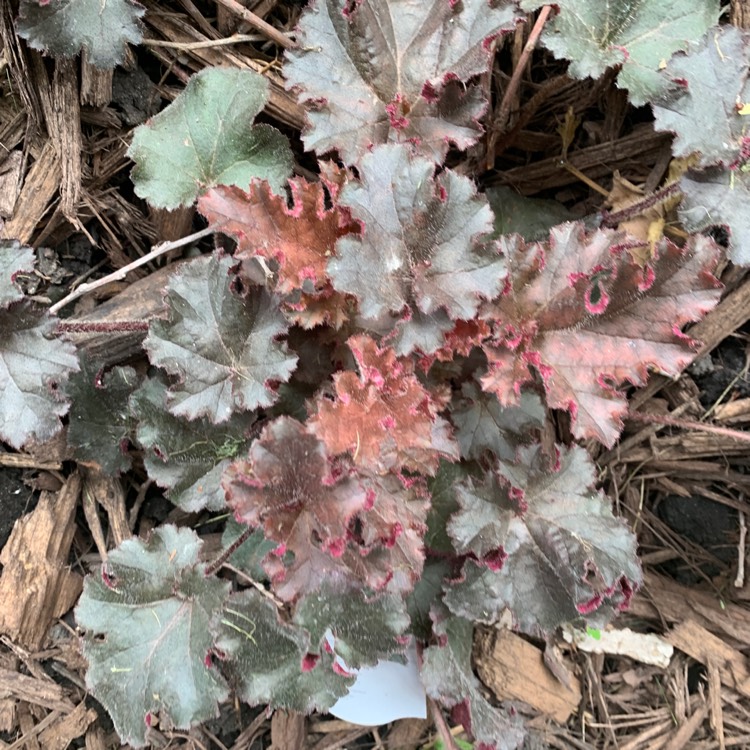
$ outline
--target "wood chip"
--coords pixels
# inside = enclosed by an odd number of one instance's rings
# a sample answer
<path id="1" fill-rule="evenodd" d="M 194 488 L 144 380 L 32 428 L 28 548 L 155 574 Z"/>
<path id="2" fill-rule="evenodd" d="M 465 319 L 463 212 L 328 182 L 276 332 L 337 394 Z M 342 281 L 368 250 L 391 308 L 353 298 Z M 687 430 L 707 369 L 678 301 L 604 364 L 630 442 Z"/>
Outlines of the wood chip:
<path id="1" fill-rule="evenodd" d="M 388 747 L 404 750 L 416 750 L 424 744 L 431 727 L 430 721 L 422 719 L 402 719 L 395 722 L 388 734 L 387 739 Z"/>
<path id="2" fill-rule="evenodd" d="M 4 565 L 0 579 L 0 601 L 4 603 L 0 611 L 0 632 L 7 634 L 11 639 L 33 651 L 41 648 L 51 623 L 71 608 L 82 591 L 82 578 L 67 567 L 75 526 L 75 510 L 81 488 L 81 478 L 77 472 L 68 477 L 68 481 L 58 494 L 43 492 L 35 510 L 17 520 L 10 537 L 0 554 L 0 564 Z"/>
<path id="3" fill-rule="evenodd" d="M 97 719 L 97 713 L 95 709 L 86 707 L 85 702 L 82 701 L 70 712 L 48 726 L 39 736 L 40 745 L 46 750 L 65 750 L 71 742 L 84 734 L 89 726 Z"/>
<path id="4" fill-rule="evenodd" d="M 725 741 L 723 715 L 721 692 L 721 678 L 717 660 L 713 657 L 709 657 L 707 666 L 708 680 L 708 687 L 710 711 L 710 724 L 719 745 L 719 750 L 725 750 Z"/>
<path id="5" fill-rule="evenodd" d="M 87 469 L 84 474 L 83 491 L 87 498 L 95 500 L 104 508 L 107 513 L 114 546 L 119 547 L 122 542 L 133 537 L 128 524 L 125 506 L 125 495 L 120 478 L 107 477 L 101 471 L 93 469 Z"/>
<path id="6" fill-rule="evenodd" d="M 63 689 L 57 684 L 51 680 L 44 680 L 0 667 L 0 698 L 12 697 L 17 700 L 21 700 L 26 702 L 67 713 L 73 710 L 74 706 L 65 696 Z"/>
<path id="7" fill-rule="evenodd" d="M 721 639 L 704 628 L 693 619 L 688 619 L 674 628 L 664 637 L 674 646 L 709 668 L 712 663 L 717 670 L 723 684 L 750 699 L 750 670 L 744 655 Z"/>
<path id="8" fill-rule="evenodd" d="M 306 716 L 293 711 L 277 710 L 273 715 L 271 722 L 271 750 L 285 750 L 289 748 L 305 747 L 307 734 L 306 725 Z"/>
<path id="9" fill-rule="evenodd" d="M 648 571 L 645 575 L 644 585 L 632 601 L 629 611 L 634 616 L 661 619 L 670 624 L 692 619 L 708 632 L 715 633 L 742 644 L 750 643 L 750 616 L 745 608 L 728 602 L 722 609 L 717 597 L 710 593 L 701 591 L 693 587 L 685 587 L 672 580 Z"/>
<path id="10" fill-rule="evenodd" d="M 34 163 L 28 173 L 15 206 L 13 216 L 7 221 L 2 229 L 2 238 L 17 238 L 22 243 L 27 244 L 30 240 L 56 193 L 60 184 L 62 173 L 59 157 L 53 144 L 48 139 L 38 158 Z"/>
<path id="11" fill-rule="evenodd" d="M 499 700 L 521 700 L 562 724 L 577 710 L 581 699 L 580 680 L 571 675 L 571 689 L 567 688 L 557 680 L 545 666 L 542 651 L 524 639 L 508 630 L 495 628 L 479 631 L 475 656 L 476 669 L 481 679 Z"/>
<path id="12" fill-rule="evenodd" d="M 23 155 L 21 150 L 15 150 L 10 153 L 0 166 L 0 216 L 4 219 L 10 218 L 14 212 L 16 203 L 20 192 L 21 180 L 21 174 L 23 162 Z"/>
<path id="13" fill-rule="evenodd" d="M 708 715 L 708 705 L 704 704 L 697 708 L 686 722 L 679 727 L 664 748 L 664 750 L 683 750 L 689 741 Z"/>

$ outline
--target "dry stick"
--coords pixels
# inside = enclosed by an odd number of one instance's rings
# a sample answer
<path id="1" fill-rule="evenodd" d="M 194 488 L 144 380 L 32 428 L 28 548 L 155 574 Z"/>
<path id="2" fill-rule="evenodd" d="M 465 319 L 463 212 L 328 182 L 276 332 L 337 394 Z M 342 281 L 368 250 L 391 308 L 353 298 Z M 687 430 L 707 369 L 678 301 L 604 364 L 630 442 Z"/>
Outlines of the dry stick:
<path id="1" fill-rule="evenodd" d="M 544 25 L 553 7 L 547 4 L 541 11 L 530 34 L 504 95 L 499 108 L 495 125 L 500 131 L 505 127 L 510 113 L 511 102 L 519 86 L 523 71 L 542 31 Z"/>
<path id="2" fill-rule="evenodd" d="M 296 43 L 288 38 L 281 32 L 258 16 L 247 9 L 234 0 L 215 0 L 220 4 L 236 15 L 241 18 L 254 28 L 261 32 L 270 39 L 286 49 L 293 49 L 297 47 Z"/>
<path id="3" fill-rule="evenodd" d="M 734 583 L 734 588 L 743 588 L 745 579 L 745 560 L 746 552 L 745 547 L 746 543 L 747 527 L 744 513 L 741 510 L 738 515 L 739 521 L 738 561 L 738 568 L 736 577 Z"/>
<path id="4" fill-rule="evenodd" d="M 193 42 L 174 42 L 155 39 L 142 39 L 141 44 L 146 46 L 159 47 L 189 51 L 194 50 L 258 41 L 258 37 L 254 35 L 235 34 L 229 37 L 218 39 Z"/>
<path id="5" fill-rule="evenodd" d="M 127 273 L 147 263 L 172 250 L 194 242 L 214 232 L 214 228 L 208 227 L 178 240 L 162 243 L 153 247 L 150 253 L 106 276 L 93 282 L 83 284 L 49 308 L 49 312 L 54 314 L 71 302 L 94 290 L 114 281 L 120 281 L 124 279 Z"/>
<path id="6" fill-rule="evenodd" d="M 688 430 L 692 430 L 720 435 L 734 439 L 743 442 L 750 442 L 750 433 L 712 425 L 708 425 L 697 421 L 677 419 L 666 415 L 650 414 L 635 412 L 629 412 L 626 419 L 645 423 L 678 427 Z"/>

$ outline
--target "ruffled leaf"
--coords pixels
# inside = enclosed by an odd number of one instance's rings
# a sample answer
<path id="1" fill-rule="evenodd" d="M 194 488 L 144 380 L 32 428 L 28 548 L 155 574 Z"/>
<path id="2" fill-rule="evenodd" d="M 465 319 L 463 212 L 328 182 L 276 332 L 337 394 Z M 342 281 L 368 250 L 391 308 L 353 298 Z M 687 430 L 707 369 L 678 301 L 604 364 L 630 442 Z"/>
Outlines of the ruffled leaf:
<path id="1" fill-rule="evenodd" d="M 486 237 L 492 230 L 492 213 L 484 197 L 477 194 L 471 181 L 448 170 L 435 178 L 433 161 L 412 157 L 404 146 L 382 146 L 362 156 L 358 164 L 361 182 L 349 182 L 342 188 L 339 200 L 364 227 L 362 236 L 345 236 L 336 243 L 336 255 L 327 266 L 335 289 L 355 295 L 363 319 L 377 322 L 389 316 L 403 316 L 401 325 L 408 328 L 411 316 L 418 315 L 417 324 L 422 328 L 430 325 L 430 318 L 448 316 L 453 320 L 473 318 L 482 299 L 490 299 L 500 292 L 507 271 L 494 243 L 488 243 Z M 416 340 L 412 347 L 399 347 L 403 354 L 417 347 Z M 421 347 L 426 354 L 438 347 Z"/>
<path id="2" fill-rule="evenodd" d="M 134 369 L 129 367 L 115 367 L 104 373 L 101 366 L 82 355 L 80 372 L 71 377 L 65 390 L 72 400 L 67 438 L 77 460 L 97 464 L 105 474 L 114 475 L 127 470 L 131 464 L 127 449 L 128 440 L 134 421 L 128 409 L 128 399 L 138 384 L 138 378 Z"/>
<path id="3" fill-rule="evenodd" d="M 280 620 L 278 612 L 268 599 L 255 590 L 247 590 L 232 596 L 214 626 L 218 633 L 216 648 L 225 658 L 222 667 L 239 697 L 252 706 L 266 704 L 306 714 L 315 711 L 325 711 L 344 695 L 354 680 L 333 670 L 332 656 L 325 654 L 318 659 L 308 657 L 309 636 L 303 628 L 284 623 Z"/>
<path id="4" fill-rule="evenodd" d="M 451 406 L 451 420 L 456 428 L 456 438 L 459 445 L 462 458 L 478 460 L 488 452 L 499 458 L 512 461 L 519 445 L 527 442 L 532 431 L 541 429 L 544 424 L 544 407 L 539 397 L 534 393 L 522 393 L 518 406 L 501 406 L 495 395 L 481 391 L 475 383 L 465 383 L 462 387 L 462 397 Z"/>
<path id="5" fill-rule="evenodd" d="M 516 750 L 522 746 L 525 734 L 518 716 L 512 716 L 502 708 L 492 706 L 482 695 L 482 686 L 473 673 L 471 660 L 473 641 L 473 625 L 470 621 L 444 613 L 440 607 L 441 618 L 434 628 L 441 642 L 424 650 L 421 671 L 422 681 L 429 696 L 449 708 L 453 708 L 463 726 L 485 750 Z"/>
<path id="6" fill-rule="evenodd" d="M 190 421 L 173 416 L 167 409 L 167 387 L 160 379 L 154 378 L 146 381 L 133 395 L 130 401 L 131 411 L 137 420 L 136 439 L 144 451 L 144 465 L 148 474 L 159 486 L 168 490 L 167 497 L 186 512 L 195 512 L 202 509 L 220 510 L 225 507 L 224 493 L 220 485 L 221 477 L 231 460 L 247 447 L 254 414 L 233 414 L 228 422 L 216 425 L 205 417 Z"/>
<path id="7" fill-rule="evenodd" d="M 674 131 L 673 153 L 677 156 L 687 157 L 693 154 L 699 168 L 690 168 L 679 182 L 684 195 L 679 214 L 686 231 L 697 232 L 716 225 L 728 227 L 732 261 L 739 264 L 750 265 L 750 223 L 746 209 L 750 194 L 750 136 L 748 132 L 748 119 L 744 109 L 750 101 L 750 34 L 731 26 L 724 26 L 709 34 L 700 48 L 672 59 L 664 74 L 674 82 L 672 91 L 653 107 L 656 129 Z"/>
<path id="8" fill-rule="evenodd" d="M 442 163 L 450 142 L 463 150 L 475 142 L 482 132 L 478 122 L 487 105 L 479 85 L 461 86 L 463 82 L 486 71 L 489 63 L 489 39 L 513 29 L 516 22 L 516 3 L 503 0 L 491 4 L 485 0 L 464 0 L 460 3 L 437 0 L 364 0 L 354 3 L 344 0 L 316 0 L 300 19 L 297 36 L 298 48 L 288 52 L 284 71 L 289 87 L 298 90 L 300 103 L 307 105 L 309 127 L 302 136 L 307 149 L 322 154 L 336 148 L 346 164 L 356 163 L 372 145 L 396 141 L 408 143 L 435 162 Z"/>
<path id="9" fill-rule="evenodd" d="M 23 300 L 7 309 L 0 309 L 0 438 L 18 449 L 30 440 L 45 442 L 61 429 L 60 418 L 68 412 L 69 402 L 60 392 L 71 373 L 78 371 L 79 365 L 74 345 L 55 337 L 56 320 Z"/>
<path id="10" fill-rule="evenodd" d="M 143 6 L 132 0 L 76 0 L 21 0 L 16 28 L 17 34 L 28 41 L 31 47 L 55 56 L 72 57 L 84 49 L 89 62 L 99 68 L 112 68 L 124 62 L 128 44 L 139 45 L 142 38 L 142 26 L 139 20 L 146 11 Z"/>
<path id="11" fill-rule="evenodd" d="M 313 653 L 320 653 L 325 647 L 327 632 L 334 638 L 333 652 L 341 658 L 349 669 L 359 669 L 366 666 L 374 666 L 379 659 L 389 657 L 404 650 L 404 643 L 397 640 L 404 633 L 410 622 L 402 597 L 394 594 L 385 594 L 375 597 L 367 597 L 361 589 L 325 586 L 320 591 L 306 596 L 297 604 L 293 621 L 310 632 Z"/>
<path id="12" fill-rule="evenodd" d="M 135 130 L 128 154 L 136 163 L 131 175 L 137 194 L 155 207 L 170 209 L 192 204 L 199 195 L 214 185 L 235 185 L 246 189 L 253 179 L 266 179 L 275 189 L 279 190 L 291 172 L 292 156 L 287 139 L 267 124 L 253 125 L 253 120 L 267 102 L 269 84 L 263 76 L 252 71 L 228 68 L 206 68 L 192 77 L 183 91 L 166 109 Z"/>
<path id="13" fill-rule="evenodd" d="M 206 577 L 199 559 L 200 541 L 192 530 L 166 525 L 156 530 L 149 540 L 131 539 L 112 551 L 99 576 L 87 578 L 75 614 L 78 625 L 86 631 L 82 650 L 89 664 L 86 680 L 88 690 L 107 709 L 123 742 L 139 747 L 146 745 L 146 732 L 160 714 L 165 723 L 182 730 L 218 715 L 218 703 L 228 697 L 227 685 L 208 657 L 214 645 L 209 623 L 221 612 L 231 585 L 215 577 Z"/>
<path id="14" fill-rule="evenodd" d="M 660 69 L 673 53 L 699 41 L 706 31 L 718 22 L 720 7 L 718 0 L 671 0 L 667 2 L 643 2 L 639 0 L 619 0 L 612 2 L 597 0 L 557 0 L 558 15 L 548 21 L 541 40 L 557 57 L 572 60 L 568 71 L 576 78 L 598 78 L 610 67 L 621 66 L 617 81 L 619 86 L 628 90 L 630 100 L 638 107 L 652 100 L 665 88 L 664 80 L 659 74 Z M 525 0 L 521 6 L 528 11 L 546 4 L 538 0 Z"/>
<path id="15" fill-rule="evenodd" d="M 235 461 L 225 472 L 223 484 L 229 506 L 234 510 L 236 518 L 252 527 L 261 527 L 267 539 L 275 541 L 278 547 L 264 562 L 277 594 L 288 601 L 302 594 L 316 590 L 327 580 L 352 580 L 352 572 L 341 558 L 347 545 L 349 521 L 368 505 L 368 494 L 357 478 L 337 475 L 323 443 L 298 422 L 288 417 L 281 417 L 268 424 L 251 448 L 246 460 Z M 280 557 L 287 552 L 293 552 L 293 563 L 287 567 Z"/>
<path id="16" fill-rule="evenodd" d="M 30 247 L 23 245 L 18 240 L 0 240 L 0 309 L 8 307 L 11 303 L 19 301 L 24 298 L 23 292 L 16 282 L 17 274 L 33 271 L 35 259 L 34 252 Z"/>
<path id="17" fill-rule="evenodd" d="M 436 414 L 438 410 L 429 393 L 415 376 L 413 361 L 397 359 L 392 349 L 379 347 L 370 337 L 362 335 L 350 338 L 348 343 L 358 366 L 359 374 L 349 371 L 334 374 L 335 401 L 321 395 L 316 401 L 317 413 L 310 421 L 310 427 L 325 443 L 332 454 L 349 453 L 356 465 L 377 475 L 402 468 L 433 475 L 441 457 L 458 460 L 458 452 L 447 421 Z"/>
<path id="18" fill-rule="evenodd" d="M 169 391 L 169 408 L 173 415 L 194 419 L 206 416 L 213 423 L 226 422 L 234 412 L 247 411 L 272 404 L 277 398 L 273 385 L 288 380 L 296 365 L 296 356 L 289 354 L 285 345 L 275 340 L 287 331 L 287 327 L 276 302 L 263 288 L 252 289 L 244 301 L 230 289 L 229 269 L 233 266 L 232 258 L 218 258 L 211 256 L 194 260 L 184 266 L 172 276 L 167 287 L 168 320 L 152 320 L 144 344 L 152 364 L 160 366 L 180 379 Z"/>
<path id="19" fill-rule="evenodd" d="M 483 484 L 461 483 L 456 488 L 460 511 L 452 517 L 447 528 L 459 553 L 473 555 L 478 561 L 466 560 L 463 580 L 448 588 L 444 601 L 453 612 L 471 620 L 498 621 L 505 610 L 510 610 L 516 626 L 524 632 L 536 635 L 553 631 L 560 624 L 585 616 L 611 617 L 612 613 L 625 608 L 642 577 L 636 554 L 636 539 L 624 523 L 613 516 L 606 495 L 593 489 L 595 468 L 583 447 L 559 448 L 558 465 L 548 469 L 549 460 L 538 445 L 520 449 L 517 462 L 499 462 L 501 483 L 489 476 Z"/>
<path id="20" fill-rule="evenodd" d="M 288 181 L 293 203 L 288 205 L 286 195 L 277 195 L 266 182 L 254 182 L 247 192 L 235 187 L 218 186 L 209 191 L 199 200 L 199 208 L 211 226 L 238 241 L 235 259 L 249 260 L 257 256 L 273 262 L 278 268 L 278 279 L 275 284 L 275 292 L 284 295 L 303 288 L 309 292 L 322 289 L 327 281 L 326 266 L 334 251 L 336 241 L 346 234 L 358 231 L 358 225 L 352 222 L 346 211 L 337 206 L 326 208 L 326 195 L 323 183 L 310 183 L 301 178 Z"/>
<path id="21" fill-rule="evenodd" d="M 697 320 L 717 304 L 721 287 L 712 274 L 720 255 L 714 242 L 705 236 L 693 236 L 682 249 L 664 239 L 649 266 L 639 267 L 627 250 L 629 239 L 621 233 L 599 231 L 587 236 L 581 224 L 564 224 L 552 230 L 549 243 L 526 244 L 516 235 L 500 238 L 511 271 L 505 291 L 498 299 L 485 307 L 482 317 L 493 325 L 494 339 L 483 344 L 490 368 L 481 381 L 483 389 L 496 394 L 502 404 L 518 403 L 522 385 L 533 380 L 532 367 L 541 375 L 549 406 L 570 411 L 575 437 L 596 438 L 611 448 L 618 436 L 628 404 L 617 386 L 624 381 L 643 386 L 650 366 L 674 377 L 693 360 L 692 341 L 679 330 L 687 323 Z"/>

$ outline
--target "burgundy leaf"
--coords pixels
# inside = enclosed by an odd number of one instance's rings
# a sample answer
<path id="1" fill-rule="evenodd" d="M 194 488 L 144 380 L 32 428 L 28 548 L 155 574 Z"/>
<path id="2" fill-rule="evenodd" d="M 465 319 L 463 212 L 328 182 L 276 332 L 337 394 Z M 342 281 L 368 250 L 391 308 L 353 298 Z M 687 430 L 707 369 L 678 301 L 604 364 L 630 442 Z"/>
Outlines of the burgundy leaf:
<path id="1" fill-rule="evenodd" d="M 596 477 L 593 464 L 583 447 L 559 448 L 558 464 L 549 469 L 549 460 L 538 445 L 520 448 L 516 462 L 499 462 L 502 484 L 490 476 L 479 486 L 468 480 L 455 487 L 460 508 L 447 525 L 457 551 L 474 556 L 464 564 L 464 579 L 449 588 L 444 601 L 454 613 L 473 620 L 496 621 L 508 608 L 516 626 L 526 633 L 547 633 L 562 623 L 594 614 L 605 619 L 626 606 L 642 577 L 636 554 L 636 539 L 623 522 L 613 516 L 608 499 L 602 492 L 591 489 Z"/>
<path id="2" fill-rule="evenodd" d="M 483 310 L 482 317 L 493 324 L 494 338 L 483 343 L 490 369 L 481 381 L 484 390 L 495 393 L 503 404 L 518 403 L 521 386 L 533 379 L 532 369 L 541 375 L 549 406 L 570 411 L 576 437 L 595 438 L 612 447 L 620 431 L 627 406 L 623 393 L 616 387 L 624 381 L 643 386 L 650 366 L 674 377 L 694 359 L 694 343 L 679 330 L 687 323 L 698 319 L 717 304 L 722 290 L 713 274 L 719 255 L 715 242 L 704 236 L 691 237 L 683 249 L 664 239 L 650 265 L 641 268 L 627 251 L 628 239 L 624 234 L 600 230 L 588 236 L 582 224 L 568 223 L 552 229 L 549 242 L 527 244 L 517 235 L 500 238 L 511 271 L 503 294 Z"/>

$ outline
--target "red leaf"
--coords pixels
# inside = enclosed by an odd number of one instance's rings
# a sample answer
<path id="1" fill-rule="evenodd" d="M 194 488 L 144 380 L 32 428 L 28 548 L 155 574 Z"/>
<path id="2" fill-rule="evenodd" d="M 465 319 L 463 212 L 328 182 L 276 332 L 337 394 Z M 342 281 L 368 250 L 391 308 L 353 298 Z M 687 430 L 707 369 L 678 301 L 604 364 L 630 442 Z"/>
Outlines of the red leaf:
<path id="1" fill-rule="evenodd" d="M 350 453 L 355 465 L 379 475 L 402 468 L 428 474 L 435 474 L 440 457 L 458 461 L 458 451 L 447 421 L 437 415 L 437 409 L 429 393 L 415 376 L 413 362 L 408 359 L 398 359 L 391 348 L 381 348 L 366 335 L 351 337 L 348 342 L 359 368 L 359 375 L 350 371 L 334 374 L 336 399 L 332 401 L 322 396 L 317 399 L 318 412 L 309 422 L 312 430 L 322 439 L 333 454 Z"/>
<path id="2" fill-rule="evenodd" d="M 223 481 L 229 507 L 233 509 L 237 520 L 254 527 L 262 526 L 266 538 L 279 544 L 277 555 L 266 560 L 266 568 L 272 577 L 282 581 L 287 572 L 280 558 L 286 550 L 296 555 L 291 570 L 295 577 L 292 583 L 276 591 L 284 599 L 294 599 L 299 593 L 317 589 L 325 578 L 350 575 L 337 560 L 347 542 L 349 521 L 368 503 L 368 494 L 360 482 L 349 476 L 338 477 L 332 466 L 323 443 L 305 430 L 302 424 L 288 417 L 281 417 L 268 424 L 251 448 L 247 459 L 235 461 L 225 473 Z"/>
<path id="3" fill-rule="evenodd" d="M 278 281 L 275 290 L 282 295 L 304 287 L 308 292 L 324 288 L 326 280 L 326 264 L 333 253 L 337 238 L 360 230 L 357 224 L 351 220 L 348 210 L 337 206 L 326 208 L 323 183 L 309 183 L 301 178 L 288 180 L 292 195 L 292 207 L 288 206 L 286 196 L 274 194 L 267 182 L 254 181 L 247 192 L 235 187 L 220 186 L 210 189 L 199 201 L 199 208 L 212 226 L 237 240 L 238 246 L 235 257 L 244 261 L 258 256 L 278 262 Z M 311 289 L 306 288 L 306 283 L 312 285 Z"/>
<path id="4" fill-rule="evenodd" d="M 695 344 L 679 330 L 712 309 L 720 298 L 721 286 L 712 274 L 718 258 L 718 247 L 704 235 L 691 237 L 683 250 L 665 239 L 650 266 L 638 267 L 627 250 L 627 237 L 621 233 L 599 231 L 587 236 L 582 224 L 567 223 L 553 229 L 548 243 L 527 244 L 517 235 L 500 238 L 510 271 L 504 294 L 486 306 L 481 316 L 493 323 L 494 341 L 484 343 L 490 369 L 482 381 L 483 389 L 495 393 L 503 404 L 518 403 L 521 386 L 532 379 L 532 367 L 542 378 L 549 406 L 571 411 L 574 435 L 580 438 L 595 438 L 612 447 L 621 429 L 627 406 L 623 393 L 616 387 L 625 380 L 637 386 L 645 383 L 649 366 L 673 377 L 692 361 Z"/>

